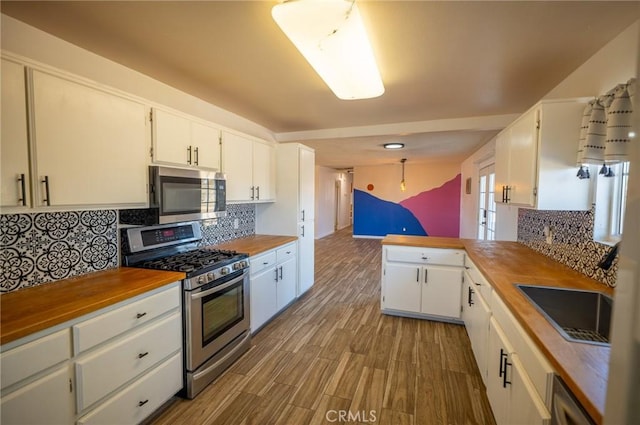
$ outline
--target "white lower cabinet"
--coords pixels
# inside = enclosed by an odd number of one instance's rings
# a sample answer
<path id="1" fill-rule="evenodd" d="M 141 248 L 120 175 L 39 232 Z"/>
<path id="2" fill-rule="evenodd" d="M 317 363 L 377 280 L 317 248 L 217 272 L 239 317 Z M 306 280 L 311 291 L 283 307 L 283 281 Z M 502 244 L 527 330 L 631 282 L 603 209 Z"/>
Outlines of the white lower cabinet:
<path id="1" fill-rule="evenodd" d="M 297 284 L 297 243 L 293 242 L 275 250 L 272 250 L 254 257 L 250 259 L 251 274 L 250 281 L 250 313 L 251 329 L 254 333 L 279 312 L 287 306 L 296 298 Z"/>
<path id="2" fill-rule="evenodd" d="M 77 423 L 81 425 L 93 425 L 130 424 L 139 423 L 162 405 L 167 399 L 167 393 L 166 388 L 182 388 L 182 354 L 177 353 L 165 361 L 152 371 L 136 382 L 105 402 L 99 407 L 90 413 L 80 418 Z"/>
<path id="3" fill-rule="evenodd" d="M 138 424 L 182 388 L 182 327 L 180 282 L 168 285 L 68 322 L 64 325 L 40 332 L 38 337 L 29 336 L 1 347 L 0 363 L 2 368 L 1 424 L 72 424 L 77 421 L 81 424 Z"/>
<path id="4" fill-rule="evenodd" d="M 445 320 L 460 320 L 461 298 L 464 257 L 464 251 L 445 249 L 428 249 L 408 247 L 384 246 L 383 251 L 382 308 L 383 312 L 397 314 L 417 314 Z"/>
<path id="5" fill-rule="evenodd" d="M 491 318 L 489 330 L 489 349 L 488 366 L 487 393 L 497 424 L 514 425 L 548 425 L 551 419 L 549 411 L 538 395 L 518 355 L 514 350 L 495 318 Z"/>
<path id="6" fill-rule="evenodd" d="M 486 386 L 487 383 L 487 362 L 488 348 L 489 322 L 491 315 L 490 309 L 481 292 L 472 279 L 465 271 L 465 276 L 463 290 L 463 298 L 462 319 L 465 325 L 480 374 Z"/>
<path id="7" fill-rule="evenodd" d="M 75 413 L 69 365 L 65 363 L 44 376 L 2 397 L 1 408 L 1 423 L 6 425 L 21 424 L 31 424 L 35 425 L 50 424 L 68 424 L 73 423 Z M 44 357 L 46 352 L 41 353 Z"/>
<path id="8" fill-rule="evenodd" d="M 181 344 L 181 329 L 182 323 L 179 312 L 175 313 L 149 326 L 135 331 L 75 362 L 77 389 L 78 409 L 83 410 L 151 367 L 174 352 Z"/>

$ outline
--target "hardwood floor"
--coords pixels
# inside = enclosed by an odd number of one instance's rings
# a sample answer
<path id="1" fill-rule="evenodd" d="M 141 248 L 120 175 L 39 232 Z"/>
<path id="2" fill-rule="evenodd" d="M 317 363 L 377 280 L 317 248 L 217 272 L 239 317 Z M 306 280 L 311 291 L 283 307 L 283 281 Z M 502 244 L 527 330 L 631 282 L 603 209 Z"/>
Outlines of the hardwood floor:
<path id="1" fill-rule="evenodd" d="M 152 423 L 157 424 L 278 424 L 295 425 L 331 423 L 394 424 L 495 424 L 488 402 L 483 384 L 475 363 L 467 335 L 463 326 L 384 315 L 380 313 L 381 248 L 380 240 L 352 239 L 350 227 L 316 242 L 316 280 L 313 288 L 254 336 L 251 350 L 192 401 L 178 399 Z"/>

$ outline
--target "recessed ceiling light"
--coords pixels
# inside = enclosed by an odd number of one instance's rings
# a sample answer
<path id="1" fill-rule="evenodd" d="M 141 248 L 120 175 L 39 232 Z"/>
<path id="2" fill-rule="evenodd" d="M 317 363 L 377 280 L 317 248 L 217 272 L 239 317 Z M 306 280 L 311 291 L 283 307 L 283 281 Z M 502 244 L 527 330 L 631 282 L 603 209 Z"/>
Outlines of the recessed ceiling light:
<path id="1" fill-rule="evenodd" d="M 400 149 L 404 148 L 404 144 L 402 143 L 387 143 L 382 146 L 386 149 Z"/>

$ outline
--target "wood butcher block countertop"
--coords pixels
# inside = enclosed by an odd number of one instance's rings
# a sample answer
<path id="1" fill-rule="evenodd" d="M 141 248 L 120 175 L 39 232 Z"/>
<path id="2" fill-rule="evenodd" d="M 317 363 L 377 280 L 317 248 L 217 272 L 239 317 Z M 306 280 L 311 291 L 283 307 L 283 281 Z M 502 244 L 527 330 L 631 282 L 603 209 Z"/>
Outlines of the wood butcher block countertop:
<path id="1" fill-rule="evenodd" d="M 98 272 L 23 289 L 0 296 L 0 315 L 1 333 L 0 344 L 5 344 L 34 333 L 55 326 L 168 284 L 185 278 L 185 274 L 180 272 L 161 271 L 124 267 Z"/>
<path id="2" fill-rule="evenodd" d="M 254 256 L 273 249 L 285 244 L 296 241 L 298 238 L 294 236 L 261 235 L 260 235 L 253 235 L 248 237 L 237 239 L 213 247 L 211 248 L 231 250 L 243 253 L 246 253 L 250 256 Z"/>
<path id="3" fill-rule="evenodd" d="M 472 261 L 489 281 L 523 328 L 547 358 L 558 374 L 569 387 L 585 409 L 598 424 L 602 423 L 606 394 L 610 348 L 591 344 L 571 342 L 565 340 L 535 307 L 525 297 L 513 284 L 518 283 L 600 291 L 613 297 L 613 290 L 600 283 L 581 274 L 517 242 L 487 241 L 433 237 L 416 237 L 397 235 L 390 235 L 382 240 L 382 245 L 397 245 L 442 248 L 464 248 Z"/>

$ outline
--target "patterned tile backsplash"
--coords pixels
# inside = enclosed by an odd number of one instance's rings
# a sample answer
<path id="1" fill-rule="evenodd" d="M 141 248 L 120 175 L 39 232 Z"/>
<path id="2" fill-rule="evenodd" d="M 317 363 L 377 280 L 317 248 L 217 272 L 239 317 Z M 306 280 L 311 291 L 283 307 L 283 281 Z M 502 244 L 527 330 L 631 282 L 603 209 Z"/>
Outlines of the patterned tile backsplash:
<path id="1" fill-rule="evenodd" d="M 533 210 L 520 208 L 518 216 L 518 242 L 522 243 L 533 249 L 562 263 L 583 274 L 611 287 L 615 287 L 618 264 L 616 259 L 608 272 L 596 266 L 609 251 L 612 247 L 593 241 L 594 215 L 594 210 L 582 211 L 555 211 Z M 544 231 L 546 225 L 551 231 L 548 241 Z"/>
<path id="2" fill-rule="evenodd" d="M 118 266 L 120 257 L 118 239 L 118 212 L 114 210 L 98 210 L 24 214 L 0 214 L 0 292 L 2 293 Z M 212 245 L 255 234 L 255 206 L 251 204 L 228 205 L 228 216 L 219 219 L 217 223 L 202 222 L 203 245 Z M 237 219 L 238 229 L 234 227 Z"/>

